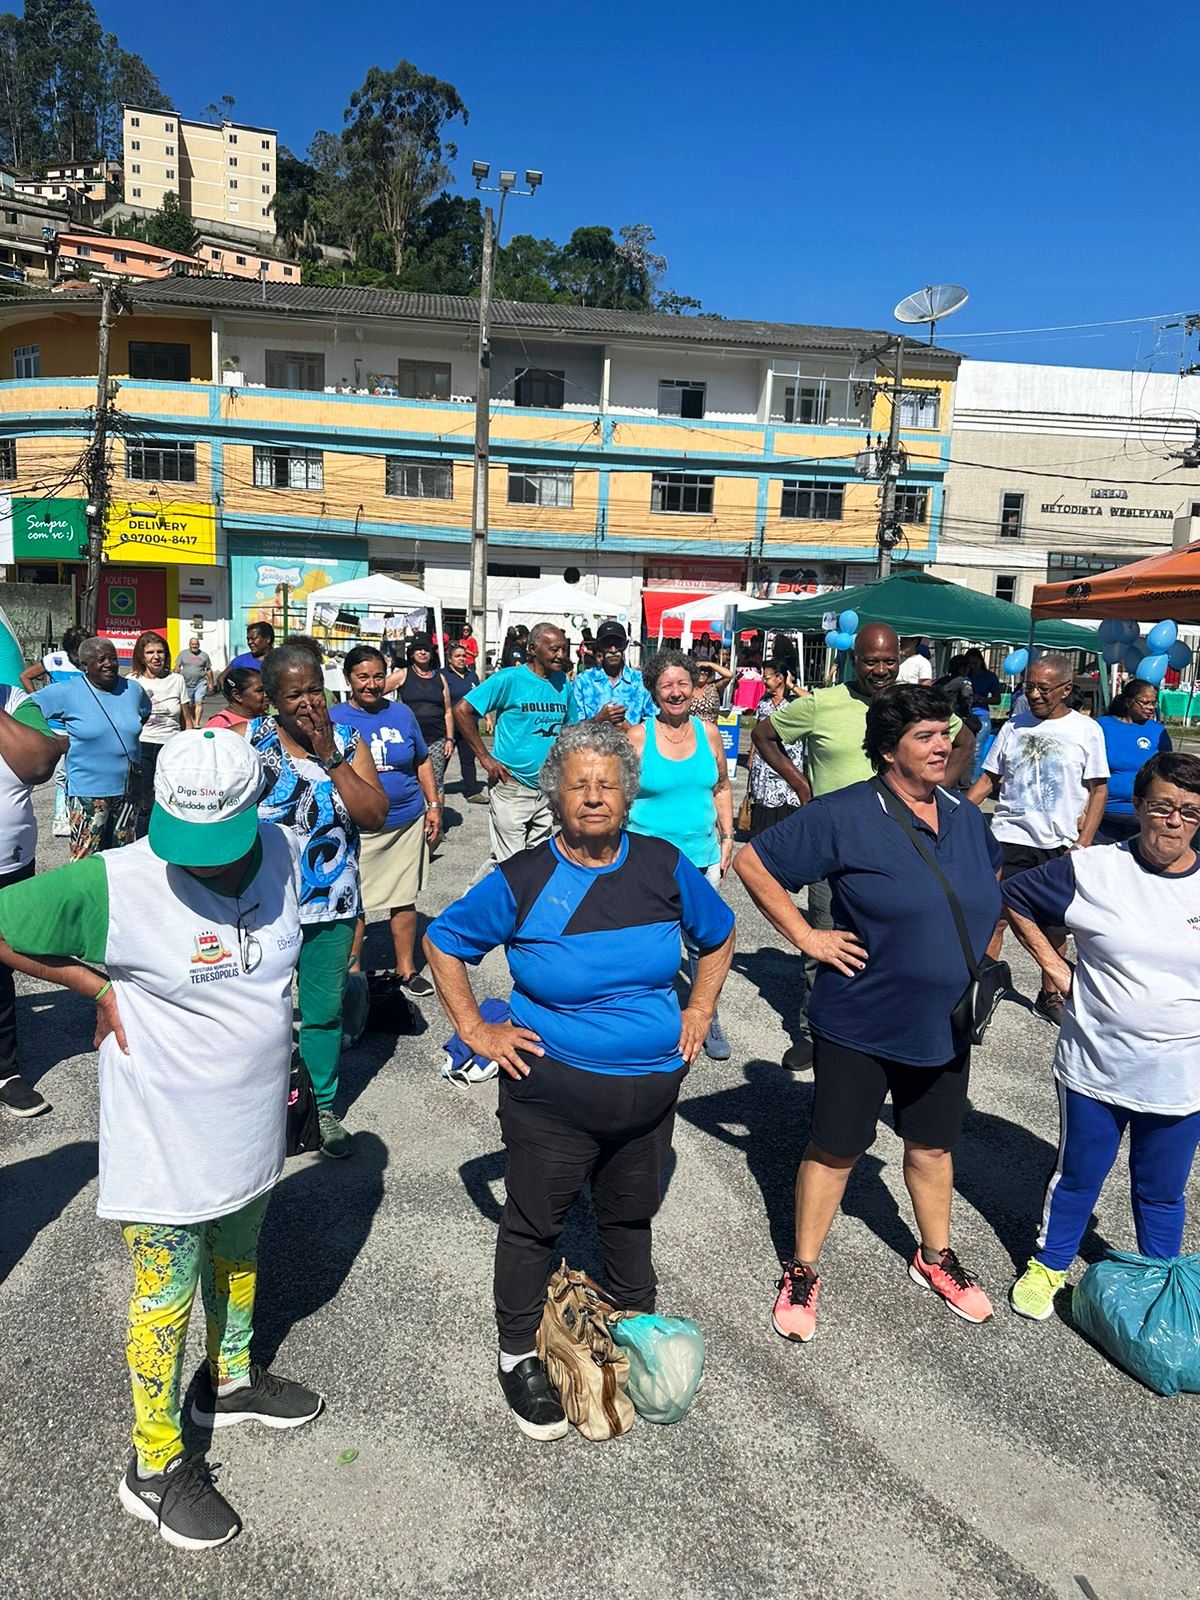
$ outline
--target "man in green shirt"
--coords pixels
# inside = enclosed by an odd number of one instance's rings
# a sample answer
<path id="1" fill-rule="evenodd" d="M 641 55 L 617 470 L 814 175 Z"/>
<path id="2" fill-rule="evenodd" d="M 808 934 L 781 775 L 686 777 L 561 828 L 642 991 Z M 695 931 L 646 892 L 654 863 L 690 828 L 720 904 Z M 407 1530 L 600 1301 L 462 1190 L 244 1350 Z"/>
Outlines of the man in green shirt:
<path id="1" fill-rule="evenodd" d="M 754 753 L 786 781 L 802 803 L 871 778 L 874 771 L 863 749 L 867 708 L 875 694 L 897 681 L 900 663 L 900 644 L 895 630 L 886 624 L 870 623 L 859 628 L 852 657 L 853 680 L 799 696 L 756 724 L 752 736 Z M 946 772 L 945 785 L 952 789 L 971 761 L 975 741 L 958 717 L 950 718 L 953 748 Z M 807 916 L 814 928 L 832 929 L 831 888 L 826 881 L 809 886 Z M 812 1059 L 811 1043 L 803 1038 L 786 1051 L 783 1064 L 793 1071 L 806 1070 Z M 805 772 L 788 756 L 787 745 L 801 739 L 805 741 Z M 805 974 L 809 991 L 815 977 L 816 963 L 805 959 Z"/>

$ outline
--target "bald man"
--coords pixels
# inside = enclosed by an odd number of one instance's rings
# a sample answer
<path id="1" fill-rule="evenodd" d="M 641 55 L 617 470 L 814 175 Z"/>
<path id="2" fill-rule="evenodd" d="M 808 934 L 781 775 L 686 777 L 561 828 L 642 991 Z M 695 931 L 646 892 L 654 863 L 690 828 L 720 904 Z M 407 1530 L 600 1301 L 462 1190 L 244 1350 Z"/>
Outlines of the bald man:
<path id="1" fill-rule="evenodd" d="M 873 778 L 873 769 L 863 750 L 867 707 L 876 693 L 897 681 L 902 654 L 895 629 L 883 623 L 867 623 L 858 630 L 852 655 L 854 679 L 798 697 L 755 725 L 752 737 L 754 752 L 788 783 L 803 805 L 811 799 Z M 949 722 L 953 747 L 946 771 L 945 787 L 953 788 L 969 765 L 974 749 L 974 737 L 957 716 Z M 823 881 L 809 886 L 807 916 L 814 928 L 832 929 L 831 886 Z M 783 1065 L 792 1071 L 805 1070 L 812 1060 L 811 1042 L 802 1038 L 786 1052 Z M 787 745 L 801 739 L 805 741 L 804 772 L 788 757 Z M 816 963 L 805 959 L 805 973 L 810 991 L 816 972 Z"/>

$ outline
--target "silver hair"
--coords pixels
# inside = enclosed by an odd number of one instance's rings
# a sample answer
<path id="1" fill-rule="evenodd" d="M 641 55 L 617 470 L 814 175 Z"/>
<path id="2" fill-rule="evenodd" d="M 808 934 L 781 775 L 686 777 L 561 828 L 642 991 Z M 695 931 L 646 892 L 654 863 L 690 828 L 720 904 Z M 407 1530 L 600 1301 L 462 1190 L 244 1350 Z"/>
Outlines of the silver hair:
<path id="1" fill-rule="evenodd" d="M 1048 665 L 1054 668 L 1059 684 L 1073 681 L 1074 675 L 1074 668 L 1069 658 L 1061 653 L 1048 652 L 1040 655 L 1030 664 L 1030 670 L 1035 666 Z"/>
<path id="2" fill-rule="evenodd" d="M 80 665 L 85 667 L 92 664 L 103 647 L 109 647 L 115 650 L 115 646 L 111 640 L 95 635 L 84 639 L 78 648 L 77 654 Z"/>
<path id="3" fill-rule="evenodd" d="M 540 782 L 555 817 L 561 818 L 559 798 L 567 761 L 572 755 L 589 752 L 616 760 L 620 770 L 627 810 L 631 806 L 640 786 L 641 765 L 639 757 L 622 729 L 609 722 L 584 721 L 566 726 L 560 732 L 543 765 Z"/>
<path id="4" fill-rule="evenodd" d="M 547 621 L 536 623 L 529 632 L 526 642 L 526 647 L 530 652 L 537 645 L 544 634 L 550 630 L 564 632 L 558 623 Z"/>

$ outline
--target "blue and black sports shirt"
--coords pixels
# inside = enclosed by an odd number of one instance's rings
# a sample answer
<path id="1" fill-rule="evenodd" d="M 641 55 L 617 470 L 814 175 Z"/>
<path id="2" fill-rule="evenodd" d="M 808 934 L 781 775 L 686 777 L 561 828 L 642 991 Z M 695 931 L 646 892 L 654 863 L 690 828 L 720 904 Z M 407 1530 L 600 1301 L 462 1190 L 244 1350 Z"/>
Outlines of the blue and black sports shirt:
<path id="1" fill-rule="evenodd" d="M 608 867 L 588 870 L 568 860 L 553 839 L 502 862 L 432 923 L 427 934 L 438 950 L 473 964 L 498 945 L 506 948 L 514 986 L 510 999 L 511 1021 L 537 1033 L 548 1056 L 585 1070 L 625 1076 L 675 1070 L 683 1064 L 678 1045 L 682 1017 L 673 986 L 680 962 L 680 935 L 685 934 L 704 953 L 722 946 L 734 926 L 734 914 L 697 869 L 672 845 L 655 837 L 624 834 L 617 859 Z"/>

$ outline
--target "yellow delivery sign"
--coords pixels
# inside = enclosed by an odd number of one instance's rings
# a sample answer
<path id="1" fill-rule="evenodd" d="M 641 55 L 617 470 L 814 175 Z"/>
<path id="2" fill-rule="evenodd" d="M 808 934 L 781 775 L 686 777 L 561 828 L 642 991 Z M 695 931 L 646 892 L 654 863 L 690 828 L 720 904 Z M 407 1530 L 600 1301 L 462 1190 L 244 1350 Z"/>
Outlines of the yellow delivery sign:
<path id="1" fill-rule="evenodd" d="M 145 502 L 115 501 L 109 508 L 104 546 L 109 559 L 123 563 L 179 564 L 190 563 L 213 565 L 216 557 L 215 510 L 213 504 L 154 500 Z"/>

